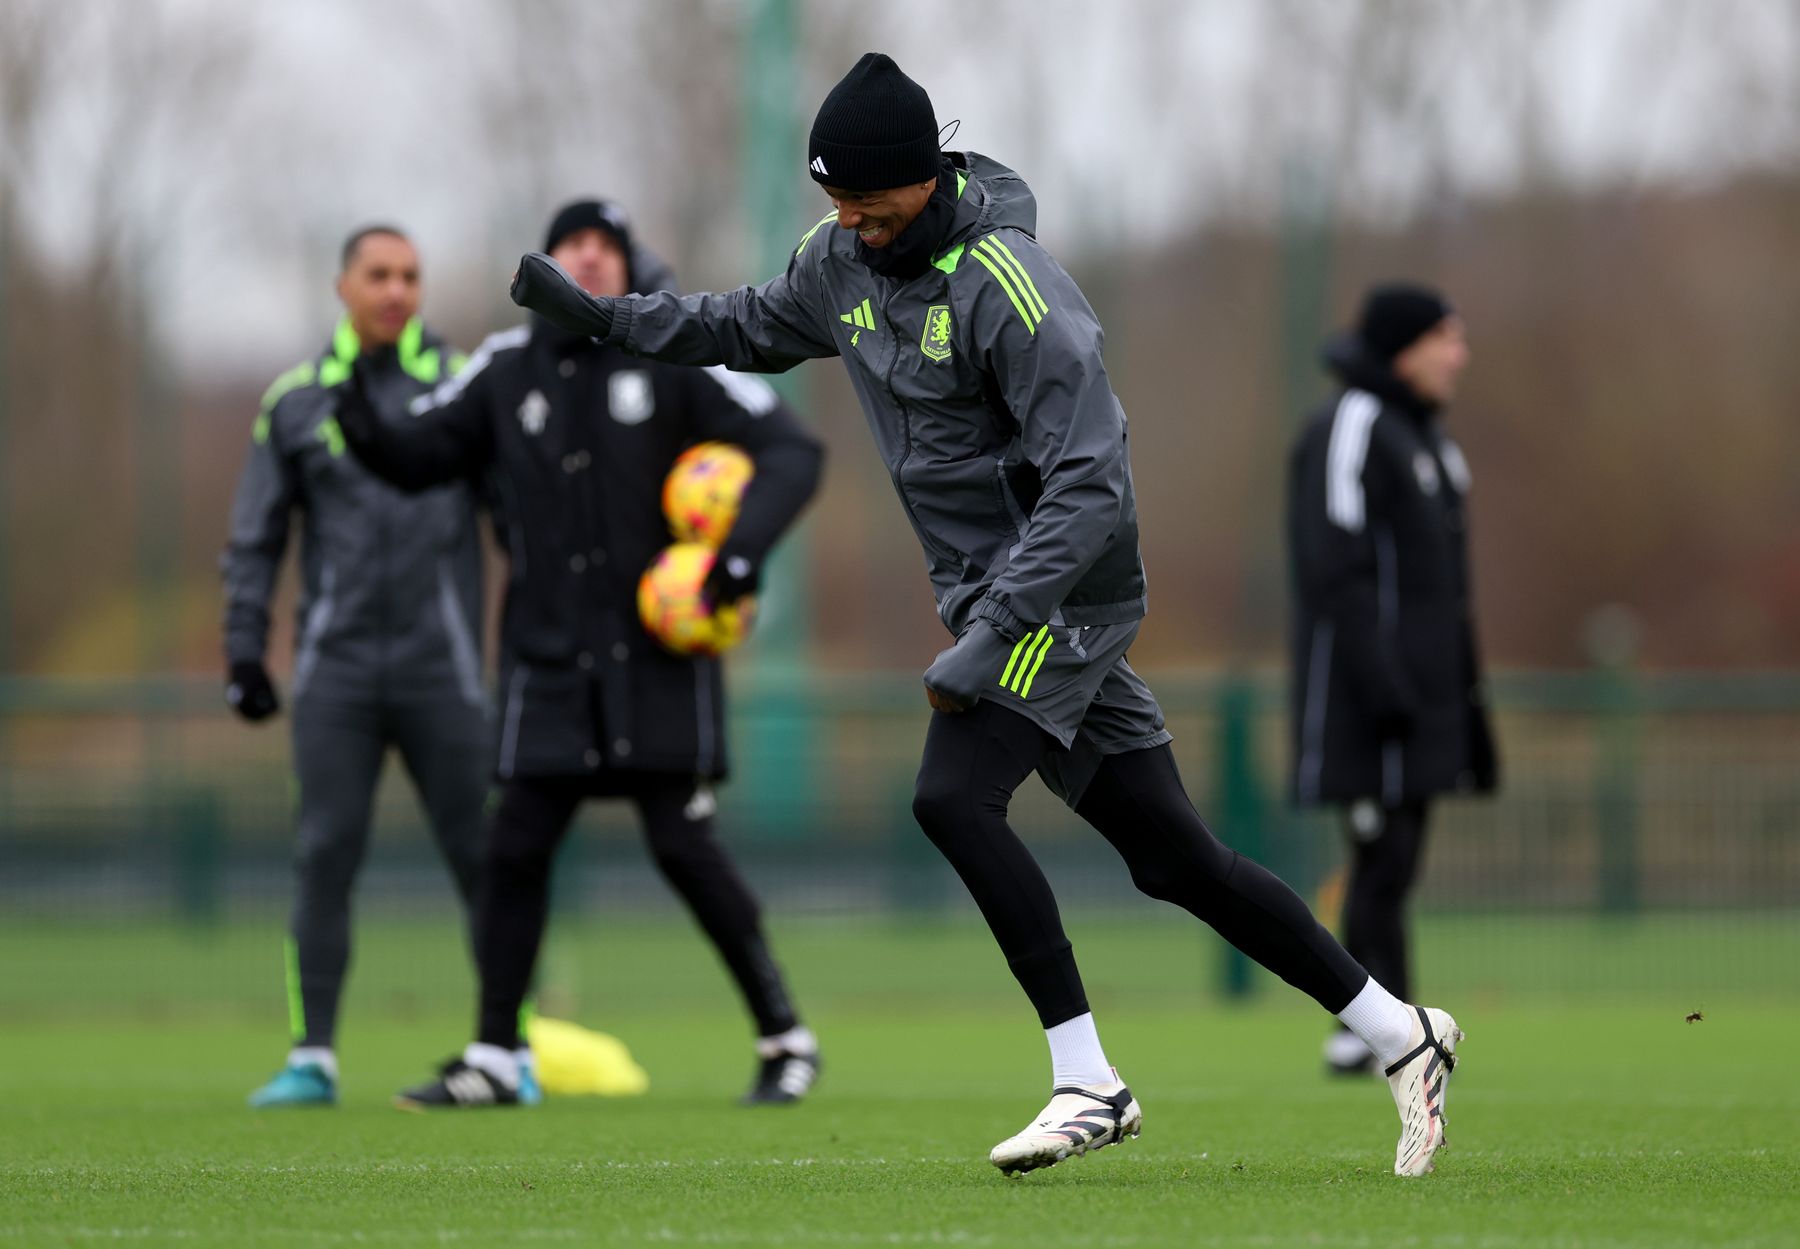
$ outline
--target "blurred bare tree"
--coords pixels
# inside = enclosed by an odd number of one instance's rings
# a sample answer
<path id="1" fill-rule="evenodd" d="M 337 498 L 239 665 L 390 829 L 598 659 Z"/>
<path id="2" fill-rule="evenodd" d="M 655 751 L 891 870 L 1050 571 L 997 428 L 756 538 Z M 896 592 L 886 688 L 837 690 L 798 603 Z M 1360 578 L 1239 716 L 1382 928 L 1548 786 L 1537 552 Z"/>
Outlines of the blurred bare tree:
<path id="1" fill-rule="evenodd" d="M 167 238 L 195 229 L 195 218 L 243 188 L 235 177 L 255 164 L 234 151 L 242 137 L 229 124 L 233 104 L 252 66 L 250 26 L 230 13 L 197 14 L 188 6 L 156 0 L 134 6 L 132 21 L 111 4 L 13 0 L 0 7 L 0 293 L 6 328 L 0 384 L 9 506 L 0 521 L 14 581 L 31 591 L 13 596 L 5 627 L 15 665 L 126 668 L 150 645 L 133 571 L 161 563 L 164 584 L 174 586 L 180 431 L 172 409 L 176 387 L 160 309 L 170 293 Z"/>
<path id="2" fill-rule="evenodd" d="M 1165 662 L 1273 658 L 1284 604 L 1278 522 L 1283 450 L 1299 409 L 1326 384 L 1314 362 L 1318 337 L 1375 277 L 1405 274 L 1444 283 L 1469 313 L 1478 359 L 1455 419 L 1477 469 L 1476 535 L 1486 618 L 1502 661 L 1579 662 L 1578 623 L 1602 595 L 1640 610 L 1650 658 L 1800 663 L 1800 501 L 1791 478 L 1800 365 L 1787 342 L 1800 313 L 1800 6 L 1789 0 L 1136 0 L 1102 7 L 1065 0 L 924 0 L 885 8 L 796 0 L 799 122 L 862 50 L 885 49 L 928 86 L 957 140 L 1015 166 L 1039 192 L 1041 235 L 1081 280 L 1108 329 L 1108 366 L 1129 410 L 1158 609 L 1140 647 Z M 8 0 L 0 6 L 0 501 L 8 665 L 91 670 L 129 666 L 137 575 L 169 568 L 167 512 L 154 510 L 181 457 L 185 655 L 213 662 L 213 558 L 255 391 L 325 329 L 332 246 L 363 215 L 396 216 L 426 243 L 429 314 L 464 344 L 515 317 L 502 291 L 506 267 L 562 197 L 614 194 L 696 289 L 760 277 L 743 197 L 749 8 L 738 0 L 419 0 L 242 5 L 225 0 Z M 821 653 L 850 664 L 910 661 L 936 641 L 911 551 L 839 373 L 814 367 L 812 409 L 835 454 L 813 550 L 836 601 L 820 628 Z M 797 233 L 825 210 L 796 169 Z"/>

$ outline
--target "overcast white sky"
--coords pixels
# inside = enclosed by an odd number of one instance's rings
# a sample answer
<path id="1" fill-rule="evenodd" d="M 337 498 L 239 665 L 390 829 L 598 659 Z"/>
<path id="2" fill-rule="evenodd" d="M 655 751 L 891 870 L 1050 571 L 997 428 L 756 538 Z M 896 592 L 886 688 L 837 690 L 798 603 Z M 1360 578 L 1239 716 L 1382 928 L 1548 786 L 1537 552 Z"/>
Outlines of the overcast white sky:
<path id="1" fill-rule="evenodd" d="M 407 224 L 426 250 L 430 299 L 499 304 L 499 285 L 558 197 L 597 190 L 626 200 L 648 236 L 679 255 L 690 287 L 756 278 L 732 150 L 740 64 L 732 48 L 751 0 L 516 0 L 57 0 L 72 33 L 20 173 L 19 210 L 32 244 L 71 264 L 110 226 L 92 206 L 97 177 L 121 198 L 123 221 L 152 270 L 170 341 L 186 362 L 261 373 L 312 347 L 331 317 L 331 250 L 350 226 L 375 217 Z M 918 0 L 896 5 L 801 0 L 801 66 L 792 79 L 802 119 L 861 49 L 882 48 L 930 89 L 941 121 L 963 120 L 953 146 L 981 149 L 1020 168 L 1040 195 L 1042 236 L 1060 253 L 1129 241 L 1150 248 L 1221 215 L 1271 215 L 1297 161 L 1333 188 L 1334 209 L 1378 217 L 1429 209 L 1439 197 L 1503 193 L 1528 178 L 1575 185 L 1655 185 L 1800 164 L 1800 0 L 1187 0 Z M 176 69 L 127 101 L 107 59 L 162 39 L 172 49 L 228 39 L 227 88 Z M 797 163 L 795 234 L 825 209 Z M 141 122 L 125 161 L 107 140 L 122 107 Z"/>

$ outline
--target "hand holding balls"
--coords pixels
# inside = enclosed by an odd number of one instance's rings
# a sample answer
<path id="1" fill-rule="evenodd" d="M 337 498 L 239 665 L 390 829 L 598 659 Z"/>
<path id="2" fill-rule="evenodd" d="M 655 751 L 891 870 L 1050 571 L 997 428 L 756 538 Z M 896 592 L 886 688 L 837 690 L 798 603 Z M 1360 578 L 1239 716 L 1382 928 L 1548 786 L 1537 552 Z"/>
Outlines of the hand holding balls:
<path id="1" fill-rule="evenodd" d="M 743 493 L 755 470 L 749 456 L 734 445 L 712 442 L 695 445 L 677 459 L 664 483 L 663 508 L 677 542 L 660 553 L 640 579 L 637 593 L 639 616 L 646 630 L 665 648 L 678 655 L 716 655 L 740 643 L 749 633 L 755 614 L 755 600 L 748 597 L 716 607 L 701 592 L 718 550 L 736 520 Z"/>

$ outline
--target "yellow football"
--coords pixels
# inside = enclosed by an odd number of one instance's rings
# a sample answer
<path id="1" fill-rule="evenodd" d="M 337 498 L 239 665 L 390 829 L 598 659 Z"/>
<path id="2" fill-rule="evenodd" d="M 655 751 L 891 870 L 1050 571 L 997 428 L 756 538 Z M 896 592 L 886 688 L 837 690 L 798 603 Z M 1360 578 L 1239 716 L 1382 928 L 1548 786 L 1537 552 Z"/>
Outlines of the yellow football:
<path id="1" fill-rule="evenodd" d="M 755 613 L 755 601 L 748 597 L 710 612 L 700 592 L 715 557 L 714 549 L 702 543 L 676 543 L 660 553 L 639 580 L 637 595 L 639 616 L 647 632 L 669 651 L 681 655 L 716 655 L 740 643 L 750 632 Z"/>
<path id="2" fill-rule="evenodd" d="M 679 456 L 666 477 L 663 492 L 663 508 L 677 542 L 701 542 L 716 548 L 721 545 L 735 522 L 745 489 L 754 474 L 754 464 L 748 454 L 734 445 L 718 442 L 705 442 L 693 446 Z"/>

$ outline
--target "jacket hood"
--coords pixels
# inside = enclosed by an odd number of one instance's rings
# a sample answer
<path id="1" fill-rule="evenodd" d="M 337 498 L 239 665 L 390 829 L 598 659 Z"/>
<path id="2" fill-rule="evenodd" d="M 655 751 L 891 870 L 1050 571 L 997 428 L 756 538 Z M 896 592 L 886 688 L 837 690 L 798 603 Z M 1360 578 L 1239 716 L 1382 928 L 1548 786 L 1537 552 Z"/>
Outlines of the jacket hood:
<path id="1" fill-rule="evenodd" d="M 978 152 L 956 152 L 947 154 L 960 173 L 968 178 L 946 246 L 951 246 L 1003 228 L 1017 229 L 1035 238 L 1036 222 L 1036 199 L 1028 184 L 1014 170 Z"/>
<path id="2" fill-rule="evenodd" d="M 1355 331 L 1344 331 L 1327 340 L 1321 354 L 1326 368 L 1346 386 L 1366 391 L 1419 419 L 1428 418 L 1437 411 L 1438 405 L 1422 398 L 1392 370 L 1391 364 L 1372 355 Z"/>

